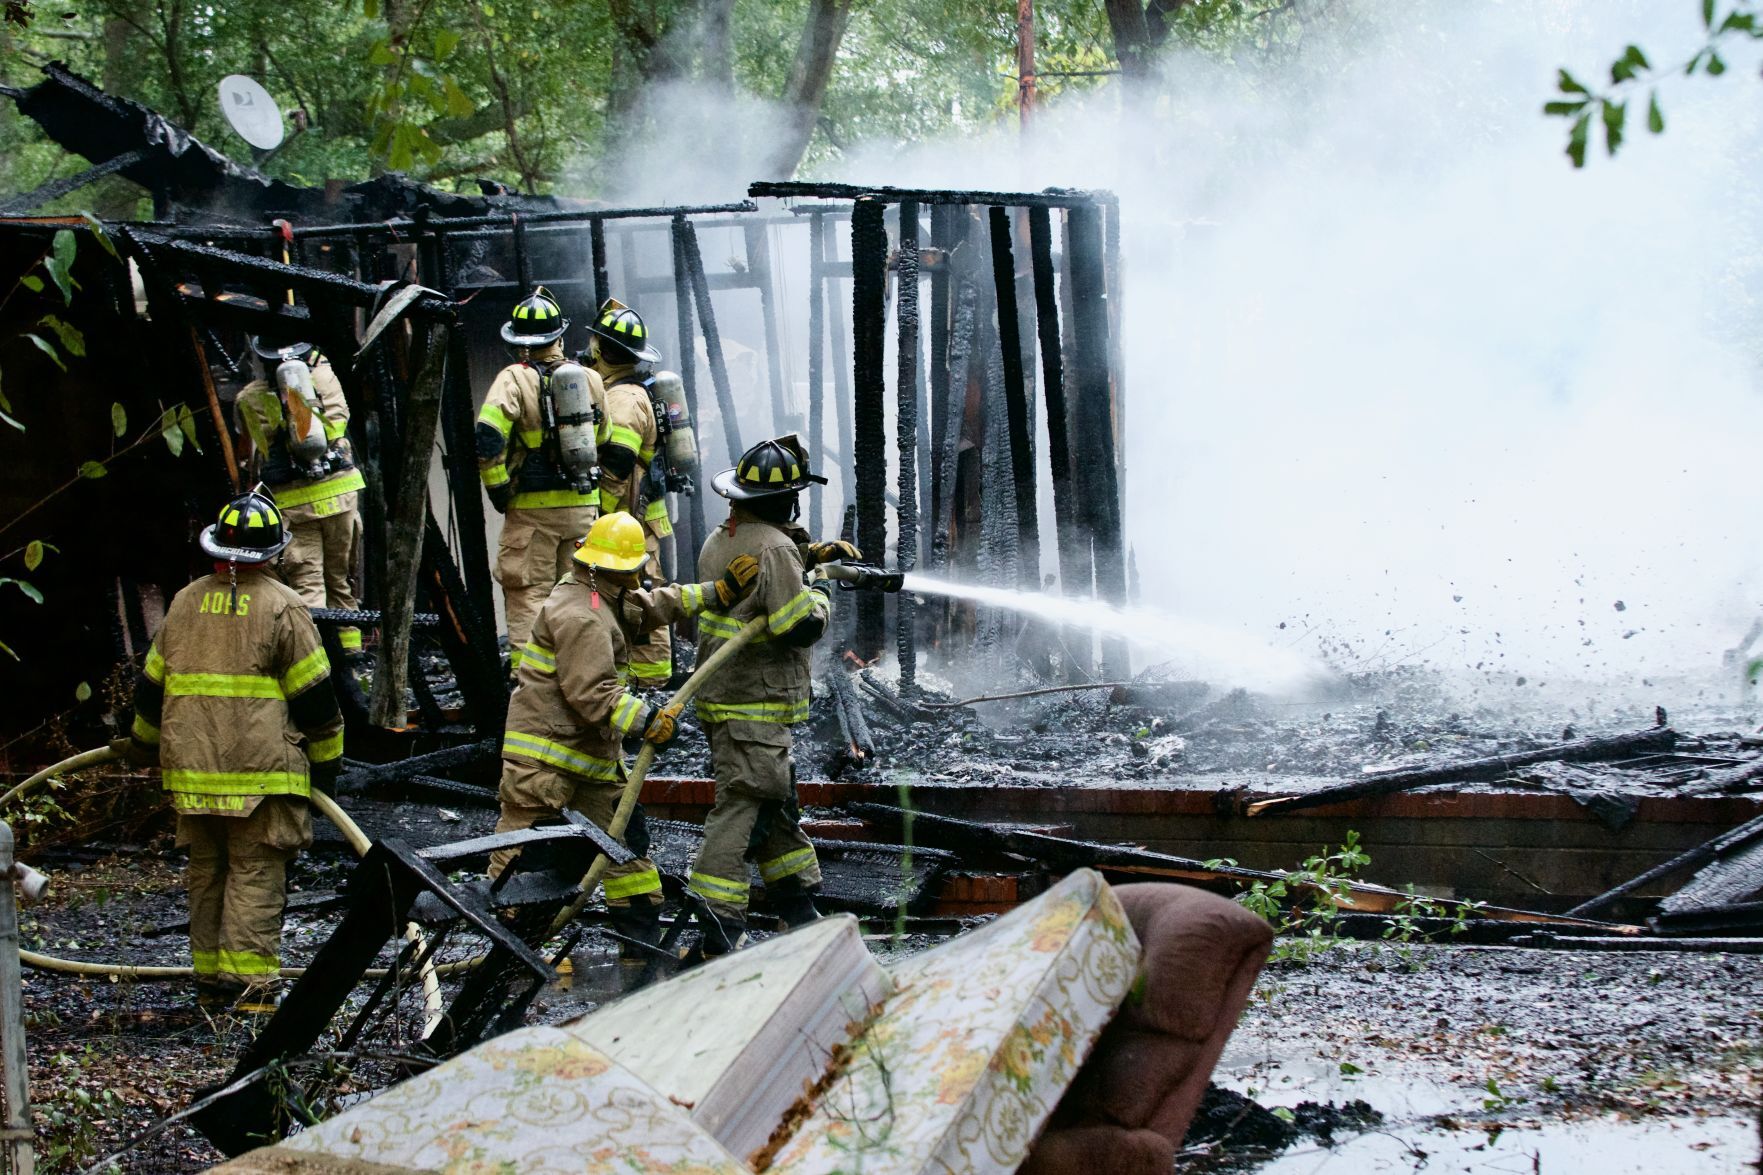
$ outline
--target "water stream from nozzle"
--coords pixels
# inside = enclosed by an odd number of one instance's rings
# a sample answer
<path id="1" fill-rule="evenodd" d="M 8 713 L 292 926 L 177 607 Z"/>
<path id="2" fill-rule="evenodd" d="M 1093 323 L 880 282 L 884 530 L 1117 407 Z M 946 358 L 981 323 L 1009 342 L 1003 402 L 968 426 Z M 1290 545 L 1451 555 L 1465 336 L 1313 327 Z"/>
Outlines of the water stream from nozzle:
<path id="1" fill-rule="evenodd" d="M 1171 669 L 1215 684 L 1287 692 L 1314 685 L 1334 675 L 1318 663 L 1290 649 L 1275 648 L 1250 635 L 1178 617 L 1160 609 L 1138 606 L 1120 607 L 1092 599 L 1059 596 L 986 585 L 964 584 L 908 571 L 901 590 L 915 594 L 957 598 L 1018 613 L 1057 626 L 1083 629 L 1124 640 L 1137 651 L 1169 661 Z"/>

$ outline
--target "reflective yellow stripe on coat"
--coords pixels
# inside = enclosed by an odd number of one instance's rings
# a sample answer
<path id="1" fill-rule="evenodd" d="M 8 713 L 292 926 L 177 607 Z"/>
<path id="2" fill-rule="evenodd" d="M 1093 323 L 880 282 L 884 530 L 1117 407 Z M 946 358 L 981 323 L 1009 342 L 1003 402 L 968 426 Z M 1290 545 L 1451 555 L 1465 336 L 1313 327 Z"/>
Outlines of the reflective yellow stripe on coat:
<path id="1" fill-rule="evenodd" d="M 804 699 L 797 702 L 767 702 L 715 703 L 697 700 L 693 703 L 700 718 L 709 723 L 732 721 L 758 722 L 785 725 L 793 725 L 808 720 L 809 701 Z"/>
<path id="2" fill-rule="evenodd" d="M 622 779 L 622 767 L 618 762 L 586 754 L 580 751 L 537 735 L 508 730 L 503 738 L 501 754 L 530 760 L 592 780 L 618 782 Z"/>

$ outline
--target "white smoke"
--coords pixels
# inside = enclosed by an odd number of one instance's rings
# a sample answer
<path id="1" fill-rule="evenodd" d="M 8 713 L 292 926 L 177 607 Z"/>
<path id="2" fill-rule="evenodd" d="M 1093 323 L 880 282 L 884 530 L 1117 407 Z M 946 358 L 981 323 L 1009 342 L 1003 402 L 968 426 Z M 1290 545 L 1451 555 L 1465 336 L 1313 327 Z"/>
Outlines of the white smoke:
<path id="1" fill-rule="evenodd" d="M 1663 90 L 1668 132 L 1650 137 L 1637 104 L 1623 156 L 1573 171 L 1563 156 L 1566 125 L 1539 113 L 1561 64 L 1595 80 L 1632 39 L 1663 65 L 1687 59 L 1702 33 L 1694 3 L 1359 4 L 1337 40 L 1314 30 L 1294 56 L 1272 64 L 1172 58 L 1168 101 L 1129 117 L 1115 91 L 1045 109 L 1026 152 L 1012 125 L 979 143 L 876 146 L 851 158 L 840 179 L 913 185 L 1032 189 L 1054 184 L 1112 188 L 1121 195 L 1125 243 L 1127 527 L 1148 604 L 1307 647 L 1319 632 L 1350 643 L 1364 664 L 1405 660 L 1515 674 L 1625 678 L 1713 666 L 1763 607 L 1763 570 L 1754 536 L 1763 514 L 1763 413 L 1757 348 L 1759 115 L 1753 59 L 1735 59 L 1725 79 L 1678 79 Z"/>

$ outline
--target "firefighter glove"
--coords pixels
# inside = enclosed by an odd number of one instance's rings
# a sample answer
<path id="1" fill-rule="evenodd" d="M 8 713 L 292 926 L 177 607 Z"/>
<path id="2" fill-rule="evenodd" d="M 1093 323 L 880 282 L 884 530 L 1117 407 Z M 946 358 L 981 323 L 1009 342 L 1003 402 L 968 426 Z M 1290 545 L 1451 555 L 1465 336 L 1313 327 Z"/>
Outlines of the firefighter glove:
<path id="1" fill-rule="evenodd" d="M 810 573 L 807 580 L 807 586 L 808 590 L 814 591 L 829 599 L 831 594 L 832 582 L 822 573 L 816 570 Z"/>
<path id="2" fill-rule="evenodd" d="M 683 702 L 674 701 L 654 711 L 643 734 L 644 740 L 658 747 L 664 747 L 676 738 L 679 717 L 683 709 Z"/>
<path id="3" fill-rule="evenodd" d="M 665 475 L 665 487 L 668 492 L 692 495 L 696 493 L 695 486 L 691 477 L 687 474 L 670 470 Z"/>
<path id="4" fill-rule="evenodd" d="M 122 736 L 110 740 L 109 749 L 117 753 L 129 764 L 136 767 L 149 767 L 156 766 L 158 762 L 157 747 L 140 741 L 130 736 Z"/>
<path id="5" fill-rule="evenodd" d="M 334 793 L 337 780 L 340 772 L 341 760 L 337 759 L 309 763 L 309 785 L 329 793 Z"/>
<path id="6" fill-rule="evenodd" d="M 812 567 L 825 563 L 844 560 L 853 561 L 862 559 L 862 551 L 852 543 L 842 540 L 825 542 L 815 542 L 806 544 L 803 548 L 804 559 L 807 566 Z"/>
<path id="7" fill-rule="evenodd" d="M 512 482 L 487 488 L 487 493 L 492 506 L 498 513 L 505 514 L 509 506 L 512 496 Z"/>
<path id="8" fill-rule="evenodd" d="M 723 608 L 727 608 L 746 596 L 758 574 L 759 564 L 754 556 L 742 554 L 732 559 L 724 573 L 714 584 L 714 591 Z"/>

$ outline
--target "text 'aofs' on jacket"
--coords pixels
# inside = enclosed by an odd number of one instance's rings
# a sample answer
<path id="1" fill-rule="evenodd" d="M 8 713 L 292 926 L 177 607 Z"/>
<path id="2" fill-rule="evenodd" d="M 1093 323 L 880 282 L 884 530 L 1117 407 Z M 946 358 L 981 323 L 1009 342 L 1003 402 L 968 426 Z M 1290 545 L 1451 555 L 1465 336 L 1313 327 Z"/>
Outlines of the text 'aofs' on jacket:
<path id="1" fill-rule="evenodd" d="M 176 595 L 150 648 L 136 690 L 132 739 L 150 753 L 156 749 L 165 787 L 179 812 L 248 815 L 264 795 L 310 795 L 309 765 L 335 768 L 343 752 L 343 725 L 329 677 L 329 663 L 306 605 L 292 590 L 258 568 L 239 567 L 235 577 L 213 573 L 191 583 Z"/>

